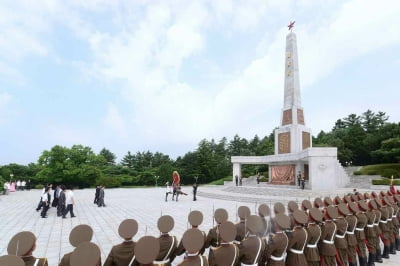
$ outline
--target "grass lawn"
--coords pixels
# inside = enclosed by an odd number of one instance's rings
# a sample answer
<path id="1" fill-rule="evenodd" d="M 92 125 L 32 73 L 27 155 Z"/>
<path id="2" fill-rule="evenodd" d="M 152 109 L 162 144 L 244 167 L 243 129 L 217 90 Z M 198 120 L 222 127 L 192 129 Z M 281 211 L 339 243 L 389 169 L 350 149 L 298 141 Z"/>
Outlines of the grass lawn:
<path id="1" fill-rule="evenodd" d="M 400 163 L 394 163 L 390 164 L 384 164 L 370 165 L 364 166 L 358 171 L 354 172 L 355 175 L 380 175 L 384 177 L 390 178 L 393 174 L 394 178 L 400 178 Z"/>

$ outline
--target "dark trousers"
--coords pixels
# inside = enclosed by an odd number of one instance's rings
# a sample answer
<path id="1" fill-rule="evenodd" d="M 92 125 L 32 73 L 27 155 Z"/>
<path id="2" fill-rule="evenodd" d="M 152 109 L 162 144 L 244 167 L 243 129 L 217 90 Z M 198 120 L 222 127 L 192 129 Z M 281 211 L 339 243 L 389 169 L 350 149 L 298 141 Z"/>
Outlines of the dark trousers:
<path id="1" fill-rule="evenodd" d="M 42 204 L 42 208 L 43 207 L 41 212 L 41 216 L 44 217 L 47 215 L 47 212 L 49 208 L 50 207 L 46 204 Z"/>
<path id="2" fill-rule="evenodd" d="M 58 204 L 57 209 L 57 216 L 62 216 L 64 214 L 65 210 L 65 204 Z"/>
<path id="3" fill-rule="evenodd" d="M 36 211 L 39 211 L 42 207 L 43 205 L 42 200 L 41 198 L 36 209 Z"/>
<path id="4" fill-rule="evenodd" d="M 98 202 L 98 198 L 100 197 L 96 196 L 95 195 L 94 204 L 97 204 Z"/>
<path id="5" fill-rule="evenodd" d="M 68 204 L 65 211 L 63 215 L 63 217 L 67 217 L 65 216 L 69 213 L 67 212 L 70 212 L 72 218 L 73 217 L 75 216 L 73 212 L 73 204 Z"/>
<path id="6" fill-rule="evenodd" d="M 98 207 L 105 207 L 104 198 L 100 198 L 99 196 L 97 203 Z"/>
<path id="7" fill-rule="evenodd" d="M 196 201 L 197 200 L 196 196 L 196 192 L 194 192 L 193 195 L 193 201 Z"/>

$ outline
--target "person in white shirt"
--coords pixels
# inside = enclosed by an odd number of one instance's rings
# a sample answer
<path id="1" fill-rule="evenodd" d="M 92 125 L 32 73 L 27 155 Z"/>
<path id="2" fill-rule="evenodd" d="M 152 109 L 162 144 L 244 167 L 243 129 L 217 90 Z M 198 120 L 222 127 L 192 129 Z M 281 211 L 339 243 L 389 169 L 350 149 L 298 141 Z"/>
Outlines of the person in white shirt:
<path id="1" fill-rule="evenodd" d="M 21 190 L 21 182 L 19 179 L 16 183 L 17 188 L 15 189 L 18 190 L 16 191 Z"/>
<path id="2" fill-rule="evenodd" d="M 45 194 L 44 192 L 41 198 L 42 204 L 42 208 L 41 217 L 43 218 L 47 218 L 47 212 L 49 208 L 49 188 L 45 188 Z"/>
<path id="3" fill-rule="evenodd" d="M 76 217 L 74 214 L 73 209 L 74 202 L 74 198 L 73 187 L 70 188 L 72 189 L 67 190 L 66 195 L 66 201 L 65 206 L 66 204 L 66 209 L 64 213 L 62 218 L 66 219 L 65 218 L 69 211 L 71 215 L 71 218 Z"/>
<path id="4" fill-rule="evenodd" d="M 173 193 L 172 192 L 170 185 L 169 187 L 169 182 L 166 182 L 166 192 L 165 201 L 167 202 L 168 195 Z"/>
<path id="5" fill-rule="evenodd" d="M 26 181 L 24 179 L 21 183 L 21 186 L 22 190 L 25 190 L 26 185 Z"/>

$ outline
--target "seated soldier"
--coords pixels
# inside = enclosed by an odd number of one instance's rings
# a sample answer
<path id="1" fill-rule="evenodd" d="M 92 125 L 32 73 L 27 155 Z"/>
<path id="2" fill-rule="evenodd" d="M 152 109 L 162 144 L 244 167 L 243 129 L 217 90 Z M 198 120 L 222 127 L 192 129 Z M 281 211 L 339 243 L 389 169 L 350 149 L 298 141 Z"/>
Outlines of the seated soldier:
<path id="1" fill-rule="evenodd" d="M 48 266 L 47 258 L 35 258 L 32 254 L 36 247 L 36 236 L 31 232 L 25 231 L 15 234 L 8 244 L 7 251 L 9 255 L 15 255 L 22 258 L 26 266 Z"/>
<path id="2" fill-rule="evenodd" d="M 92 238 L 93 234 L 93 232 L 92 228 L 88 225 L 83 224 L 75 227 L 71 230 L 69 237 L 70 244 L 75 248 L 80 244 L 84 242 L 90 242 Z M 66 253 L 61 260 L 59 264 L 59 266 L 69 266 L 70 264 L 70 259 L 72 252 L 68 253 Z"/>
<path id="3" fill-rule="evenodd" d="M 132 239 L 136 234 L 138 230 L 138 223 L 133 219 L 125 219 L 119 226 L 118 232 L 121 238 L 125 240 L 120 244 L 113 246 L 103 266 L 109 266 L 135 265 L 139 264 L 135 261 L 134 250 L 136 243 Z"/>

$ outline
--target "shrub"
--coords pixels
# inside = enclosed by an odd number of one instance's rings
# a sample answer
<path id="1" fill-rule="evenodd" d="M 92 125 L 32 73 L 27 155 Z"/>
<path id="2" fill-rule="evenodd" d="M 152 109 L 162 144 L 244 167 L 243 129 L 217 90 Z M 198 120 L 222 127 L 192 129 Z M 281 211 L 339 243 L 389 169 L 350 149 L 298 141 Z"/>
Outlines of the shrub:
<path id="1" fill-rule="evenodd" d="M 36 189 L 43 189 L 44 185 L 40 184 L 38 184 L 33 187 Z"/>
<path id="2" fill-rule="evenodd" d="M 353 174 L 356 175 L 362 175 L 361 171 L 354 171 Z"/>
<path id="3" fill-rule="evenodd" d="M 390 181 L 392 180 L 385 178 L 381 179 L 376 179 L 372 180 L 372 184 L 375 185 L 390 185 Z M 400 185 L 400 180 L 394 180 L 394 183 L 393 184 L 397 186 Z"/>
<path id="4" fill-rule="evenodd" d="M 103 176 L 95 180 L 98 185 L 102 185 L 106 187 L 111 188 L 120 187 L 121 185 L 121 181 L 122 181 L 120 177 Z"/>
<path id="5" fill-rule="evenodd" d="M 268 182 L 269 180 L 269 179 L 265 177 L 261 177 L 260 182 Z"/>
<path id="6" fill-rule="evenodd" d="M 224 181 L 231 181 L 233 180 L 232 176 L 227 176 L 227 177 L 216 180 L 213 181 L 208 184 L 212 185 L 224 185 Z"/>

